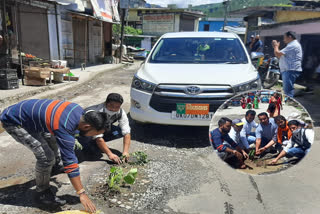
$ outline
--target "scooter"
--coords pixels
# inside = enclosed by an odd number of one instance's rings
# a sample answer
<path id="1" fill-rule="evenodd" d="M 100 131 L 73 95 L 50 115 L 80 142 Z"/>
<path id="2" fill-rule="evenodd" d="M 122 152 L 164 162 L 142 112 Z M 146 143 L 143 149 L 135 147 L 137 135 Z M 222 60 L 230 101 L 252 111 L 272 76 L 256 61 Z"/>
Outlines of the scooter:
<path id="1" fill-rule="evenodd" d="M 254 65 L 259 73 L 261 79 L 262 85 L 264 89 L 269 89 L 277 83 L 280 77 L 280 74 L 279 61 L 277 57 L 272 57 L 270 58 L 269 56 L 259 52 L 252 52 L 251 54 L 251 58 Z"/>

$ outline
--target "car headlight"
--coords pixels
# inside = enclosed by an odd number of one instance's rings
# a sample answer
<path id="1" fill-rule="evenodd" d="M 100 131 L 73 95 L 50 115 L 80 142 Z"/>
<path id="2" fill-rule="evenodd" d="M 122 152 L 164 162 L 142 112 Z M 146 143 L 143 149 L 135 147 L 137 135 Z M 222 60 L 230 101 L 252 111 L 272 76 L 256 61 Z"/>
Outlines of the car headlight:
<path id="1" fill-rule="evenodd" d="M 139 90 L 147 92 L 152 93 L 156 85 L 147 81 L 141 79 L 135 76 L 133 77 L 135 78 L 133 78 L 131 87 L 136 89 Z"/>
<path id="2" fill-rule="evenodd" d="M 258 78 L 253 81 L 247 82 L 246 83 L 234 86 L 234 89 L 236 93 L 248 91 L 260 90 L 261 88 L 261 82 L 260 78 Z"/>

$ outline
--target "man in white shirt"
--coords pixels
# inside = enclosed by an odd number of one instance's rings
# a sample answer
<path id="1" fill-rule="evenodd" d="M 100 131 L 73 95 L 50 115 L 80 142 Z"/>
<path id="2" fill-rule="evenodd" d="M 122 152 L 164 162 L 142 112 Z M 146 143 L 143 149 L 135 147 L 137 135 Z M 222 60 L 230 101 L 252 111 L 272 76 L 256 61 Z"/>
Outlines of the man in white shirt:
<path id="1" fill-rule="evenodd" d="M 242 149 L 246 149 L 243 145 L 240 138 L 240 133 L 243 127 L 244 123 L 239 119 L 236 119 L 232 120 L 232 127 L 229 133 L 230 138 L 239 145 Z"/>
<path id="2" fill-rule="evenodd" d="M 91 138 L 82 138 L 84 137 L 78 139 L 80 144 L 86 149 L 87 148 L 95 150 L 97 149 L 96 146 L 91 147 L 95 144 L 91 141 L 95 141 L 98 148 L 108 156 L 110 160 L 118 164 L 120 164 L 122 161 L 119 156 L 113 153 L 109 148 L 106 143 L 106 142 L 123 136 L 123 151 L 122 155 L 127 162 L 129 158 L 129 150 L 131 142 L 131 136 L 130 132 L 131 130 L 129 125 L 129 121 L 125 111 L 121 108 L 122 102 L 123 104 L 123 99 L 121 95 L 117 93 L 110 93 L 107 98 L 105 102 L 97 105 L 91 106 L 85 109 L 85 112 L 91 111 L 95 111 L 104 112 L 108 114 L 110 123 L 109 130 L 103 134 L 95 136 Z M 111 125 L 117 122 L 120 124 L 117 126 Z"/>
<path id="3" fill-rule="evenodd" d="M 296 120 L 292 120 L 288 122 L 288 125 L 292 133 L 292 136 L 289 141 L 287 145 L 274 160 L 271 161 L 270 164 L 276 164 L 280 158 L 285 157 L 285 156 L 303 158 L 310 150 L 310 148 L 314 140 L 314 133 L 312 129 L 308 129 L 302 128 L 300 122 Z"/>
<path id="4" fill-rule="evenodd" d="M 246 113 L 245 118 L 242 119 L 243 125 L 243 127 L 240 133 L 240 139 L 244 148 L 245 149 L 249 149 L 249 145 L 256 142 L 255 132 L 251 130 L 259 125 L 254 121 L 256 114 L 257 113 L 253 110 L 248 110 Z"/>

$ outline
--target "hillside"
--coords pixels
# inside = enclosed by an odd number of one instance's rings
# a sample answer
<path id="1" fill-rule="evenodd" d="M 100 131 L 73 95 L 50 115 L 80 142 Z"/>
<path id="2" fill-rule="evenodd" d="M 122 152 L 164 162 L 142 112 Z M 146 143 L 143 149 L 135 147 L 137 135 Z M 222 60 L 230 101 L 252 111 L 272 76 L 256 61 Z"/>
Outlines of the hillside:
<path id="1" fill-rule="evenodd" d="M 229 11 L 236 10 L 249 7 L 264 6 L 273 6 L 282 5 L 280 6 L 288 5 L 293 2 L 289 0 L 270 0 L 266 1 L 258 0 L 232 0 L 229 9 Z M 223 3 L 218 3 L 214 4 L 208 4 L 204 5 L 194 6 L 193 9 L 202 11 L 203 13 L 207 15 L 207 17 L 223 17 L 224 15 L 224 8 L 222 4 Z"/>

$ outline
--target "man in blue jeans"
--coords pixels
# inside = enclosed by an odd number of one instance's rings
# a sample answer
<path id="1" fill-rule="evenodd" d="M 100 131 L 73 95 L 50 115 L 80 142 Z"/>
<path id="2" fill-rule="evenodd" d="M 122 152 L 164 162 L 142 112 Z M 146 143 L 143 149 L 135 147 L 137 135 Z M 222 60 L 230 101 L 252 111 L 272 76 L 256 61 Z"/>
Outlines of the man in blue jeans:
<path id="1" fill-rule="evenodd" d="M 279 58 L 279 63 L 283 85 L 283 89 L 286 96 L 293 97 L 294 95 L 294 84 L 296 80 L 300 75 L 302 71 L 301 62 L 302 64 L 302 49 L 300 43 L 297 41 L 295 33 L 291 31 L 289 31 L 284 34 L 284 43 L 288 45 L 283 49 L 279 51 L 280 43 L 275 40 L 272 41 L 275 56 Z"/>
<path id="2" fill-rule="evenodd" d="M 302 128 L 300 122 L 296 120 L 292 120 L 288 122 L 288 125 L 292 133 L 292 136 L 287 145 L 275 159 L 270 162 L 270 164 L 276 164 L 280 158 L 287 156 L 290 157 L 294 157 L 303 158 L 309 151 L 314 139 L 314 133 L 312 129 L 308 129 Z"/>

